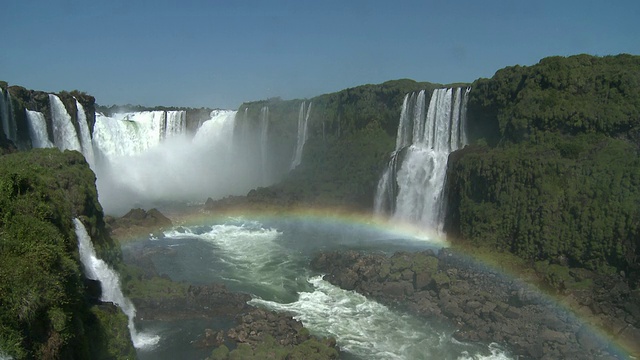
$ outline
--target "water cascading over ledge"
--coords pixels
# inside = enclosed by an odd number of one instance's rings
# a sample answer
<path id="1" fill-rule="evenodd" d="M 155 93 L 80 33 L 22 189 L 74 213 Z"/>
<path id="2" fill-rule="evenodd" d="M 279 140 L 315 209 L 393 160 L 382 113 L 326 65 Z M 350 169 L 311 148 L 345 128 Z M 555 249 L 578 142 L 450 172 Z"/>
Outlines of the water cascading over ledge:
<path id="1" fill-rule="evenodd" d="M 6 138 L 16 144 L 18 143 L 17 128 L 16 120 L 15 120 L 13 112 L 11 99 L 11 95 L 8 91 L 4 91 L 1 87 L 0 90 L 0 122 L 2 127 L 0 131 L 3 131 Z"/>
<path id="2" fill-rule="evenodd" d="M 160 339 L 158 336 L 140 333 L 136 330 L 134 322 L 136 311 L 135 307 L 128 298 L 126 298 L 122 292 L 118 273 L 114 270 L 105 262 L 97 257 L 96 253 L 90 238 L 84 225 L 78 218 L 73 219 L 75 228 L 75 232 L 78 239 L 78 246 L 80 258 L 88 278 L 99 281 L 102 289 L 102 295 L 101 300 L 107 302 L 111 302 L 120 307 L 128 318 L 128 326 L 134 347 L 141 348 L 152 346 L 158 343 Z"/>
<path id="3" fill-rule="evenodd" d="M 297 139 L 296 146 L 290 168 L 291 171 L 301 164 L 302 154 L 307 138 L 308 121 L 309 119 L 312 103 L 311 101 L 304 111 L 306 103 L 304 100 L 301 104 L 298 117 L 297 132 Z"/>
<path id="4" fill-rule="evenodd" d="M 269 106 L 265 106 L 261 108 L 260 121 L 260 146 L 261 156 L 262 178 L 262 185 L 266 186 L 270 184 L 270 174 L 268 168 L 268 143 L 269 121 Z"/>
<path id="5" fill-rule="evenodd" d="M 447 160 L 450 153 L 464 146 L 467 142 L 465 133 L 466 109 L 469 88 L 434 89 L 427 109 L 425 91 L 407 94 L 404 100 L 399 123 L 395 149 L 383 174 L 379 181 L 374 202 L 375 213 L 390 215 L 397 220 L 408 221 L 423 227 L 442 230 L 443 199 Z"/>

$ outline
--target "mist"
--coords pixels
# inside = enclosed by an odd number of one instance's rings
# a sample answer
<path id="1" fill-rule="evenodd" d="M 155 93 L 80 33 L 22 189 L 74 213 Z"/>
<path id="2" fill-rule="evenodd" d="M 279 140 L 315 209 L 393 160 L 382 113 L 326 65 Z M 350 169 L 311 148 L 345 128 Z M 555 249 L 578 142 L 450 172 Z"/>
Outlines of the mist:
<path id="1" fill-rule="evenodd" d="M 158 136 L 158 126 L 152 124 L 158 117 L 147 113 L 148 125 L 143 120 L 133 121 L 122 120 L 122 115 L 114 115 L 112 119 L 104 116 L 97 117 L 94 145 L 97 155 L 96 173 L 99 198 L 106 214 L 119 216 L 136 207 L 148 208 L 161 206 L 170 202 L 204 203 L 208 197 L 216 199 L 231 195 L 245 195 L 250 189 L 266 184 L 262 168 L 271 166 L 262 162 L 270 157 L 262 155 L 258 139 L 259 134 L 243 132 L 241 140 L 234 133 L 236 111 L 213 111 L 210 119 L 202 124 L 195 135 L 191 136 L 182 131 Z M 128 142 L 147 143 L 146 147 L 127 147 Z M 168 123 L 164 128 L 170 128 Z"/>

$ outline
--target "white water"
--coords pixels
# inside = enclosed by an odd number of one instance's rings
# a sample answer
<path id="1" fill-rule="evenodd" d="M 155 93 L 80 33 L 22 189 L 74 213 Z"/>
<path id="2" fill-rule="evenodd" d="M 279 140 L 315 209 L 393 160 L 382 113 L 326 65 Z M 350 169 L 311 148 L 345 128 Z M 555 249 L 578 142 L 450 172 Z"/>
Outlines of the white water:
<path id="1" fill-rule="evenodd" d="M 441 230 L 442 222 L 444 187 L 448 155 L 466 144 L 465 130 L 466 102 L 469 89 L 440 89 L 434 90 L 425 116 L 425 92 L 407 95 L 403 103 L 396 142 L 396 149 L 378 184 L 374 205 L 376 213 L 390 212 L 394 219 L 412 222 L 431 229 Z"/>
<path id="2" fill-rule="evenodd" d="M 33 148 L 52 148 L 56 146 L 49 140 L 47 131 L 46 120 L 44 114 L 36 111 L 26 110 L 27 119 L 29 127 L 30 136 Z"/>
<path id="3" fill-rule="evenodd" d="M 166 137 L 176 137 L 184 127 L 175 125 L 181 117 L 172 112 L 156 111 L 139 112 L 114 114 L 111 118 L 97 112 L 93 135 L 94 145 L 102 157 L 111 158 L 126 155 L 137 155 L 158 145 Z M 166 130 L 167 124 L 169 124 L 168 136 Z M 171 119 L 168 123 L 167 118 Z"/>
<path id="4" fill-rule="evenodd" d="M 86 114 L 84 108 L 80 102 L 76 98 L 77 119 L 80 131 L 80 143 L 82 148 L 82 152 L 86 160 L 89 164 L 92 169 L 95 169 L 95 162 L 92 139 L 91 138 L 91 133 L 87 121 Z"/>
<path id="5" fill-rule="evenodd" d="M 287 299 L 290 291 L 296 288 L 296 280 L 290 278 L 291 271 L 295 271 L 292 256 L 275 240 L 283 234 L 275 229 L 263 227 L 259 222 L 237 222 L 214 225 L 204 231 L 194 232 L 190 229 L 171 230 L 164 233 L 167 238 L 178 239 L 197 239 L 213 245 L 214 252 L 226 265 L 224 270 L 220 270 L 220 275 L 226 279 L 232 279 L 245 285 L 260 293 L 267 293 L 279 300 Z"/>
<path id="6" fill-rule="evenodd" d="M 296 168 L 301 162 L 303 149 L 307 139 L 307 134 L 308 122 L 312 104 L 311 101 L 305 111 L 305 102 L 303 101 L 300 107 L 297 128 L 297 141 L 295 150 L 294 154 L 290 168 L 292 170 Z"/>
<path id="7" fill-rule="evenodd" d="M 80 258 L 85 270 L 86 276 L 90 279 L 99 281 L 102 289 L 102 295 L 101 300 L 107 302 L 112 302 L 122 309 L 128 318 L 128 326 L 133 344 L 137 348 L 151 347 L 159 342 L 160 338 L 157 336 L 138 332 L 135 327 L 134 321 L 136 312 L 135 308 L 131 301 L 123 295 L 118 274 L 112 269 L 102 260 L 97 257 L 91 239 L 86 230 L 83 224 L 78 218 L 73 219 L 75 227 L 75 231 L 78 238 L 78 243 Z"/>
<path id="8" fill-rule="evenodd" d="M 214 110 L 210 115 L 210 119 L 202 123 L 194 137 L 193 141 L 197 146 L 208 147 L 214 144 L 221 144 L 223 149 L 225 149 L 228 153 L 232 151 L 233 142 L 229 140 L 232 140 L 235 122 L 236 111 L 224 110 Z"/>
<path id="9" fill-rule="evenodd" d="M 247 161 L 234 145 L 234 131 L 236 111 L 214 110 L 209 120 L 205 121 L 192 139 L 186 134 L 181 111 L 168 114 L 166 138 L 161 137 L 162 112 L 150 112 L 119 114 L 109 117 L 98 114 L 93 136 L 98 162 L 97 181 L 100 200 L 107 213 L 114 214 L 124 213 L 133 207 L 154 207 L 158 201 L 178 201 L 203 202 L 207 197 L 218 198 L 230 195 L 241 195 L 261 184 L 260 169 L 249 165 L 259 162 L 260 158 L 253 162 Z M 250 160 L 256 157 L 255 152 Z"/>
<path id="10" fill-rule="evenodd" d="M 186 130 L 186 111 L 167 111 L 166 114 L 165 127 L 163 133 L 164 139 L 169 138 L 174 136 L 178 136 L 184 134 Z"/>
<path id="11" fill-rule="evenodd" d="M 268 146 L 269 112 L 269 108 L 266 106 L 261 108 L 260 123 L 260 143 L 262 175 L 262 185 L 265 186 L 270 184 L 270 178 L 268 170 Z"/>
<path id="12" fill-rule="evenodd" d="M 49 94 L 49 98 L 51 111 L 54 140 L 54 144 L 61 150 L 74 150 L 82 152 L 82 148 L 75 128 L 72 122 L 71 117 L 68 113 L 64 105 L 58 96 L 54 94 Z"/>
<path id="13" fill-rule="evenodd" d="M 396 312 L 355 292 L 341 289 L 322 279 L 322 275 L 308 279 L 315 291 L 310 292 L 300 292 L 297 301 L 286 304 L 254 298 L 248 304 L 280 312 L 290 313 L 314 333 L 326 336 L 333 336 L 342 350 L 366 359 L 440 359 L 451 358 L 451 348 L 455 346 L 464 348 L 465 344 L 453 343 L 448 332 L 435 329 L 425 322 L 408 315 Z M 508 359 L 505 353 L 497 349 L 489 356 L 478 354 L 476 349 L 469 345 L 469 350 L 460 351 L 459 359 L 466 358 L 471 351 L 474 355 L 468 357 L 475 359 Z"/>

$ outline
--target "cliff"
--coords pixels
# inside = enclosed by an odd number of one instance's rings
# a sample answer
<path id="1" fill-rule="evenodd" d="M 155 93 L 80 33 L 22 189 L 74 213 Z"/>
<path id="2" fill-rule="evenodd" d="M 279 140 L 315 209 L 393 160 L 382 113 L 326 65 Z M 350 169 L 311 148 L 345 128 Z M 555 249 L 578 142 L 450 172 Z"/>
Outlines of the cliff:
<path id="1" fill-rule="evenodd" d="M 129 336 L 126 317 L 113 304 L 103 304 L 98 301 L 99 293 L 93 283 L 85 279 L 79 257 L 77 240 L 72 219 L 80 218 L 91 235 L 100 257 L 113 264 L 121 258 L 120 251 L 106 233 L 101 206 L 98 202 L 94 175 L 82 155 L 77 152 L 61 152 L 56 149 L 35 149 L 31 151 L 0 156 L 0 351 L 15 358 L 79 359 L 109 356 L 113 358 L 135 357 L 135 353 Z"/>
<path id="2" fill-rule="evenodd" d="M 638 259 L 640 255 L 640 178 L 638 154 L 640 119 L 640 57 L 628 55 L 605 57 L 579 55 L 566 58 L 558 57 L 547 58 L 530 67 L 515 66 L 500 70 L 490 79 L 480 79 L 473 83 L 468 106 L 469 130 L 475 144 L 450 155 L 448 171 L 448 207 L 445 229 L 450 236 L 477 246 L 488 246 L 499 251 L 508 251 L 532 262 L 543 262 L 589 268 L 605 273 L 624 271 L 635 282 L 638 278 Z"/>
<path id="3" fill-rule="evenodd" d="M 259 133 L 263 108 L 268 107 L 268 148 L 273 157 L 271 180 L 276 184 L 267 188 L 259 188 L 250 192 L 247 199 L 233 199 L 237 201 L 247 201 L 254 206 L 257 202 L 288 206 L 299 204 L 315 206 L 341 206 L 357 209 L 371 209 L 378 179 L 395 144 L 399 116 L 403 100 L 407 93 L 426 89 L 429 93 L 442 85 L 404 79 L 386 82 L 382 84 L 360 86 L 304 100 L 287 100 L 273 99 L 242 104 L 238 111 L 235 138 L 246 143 L 248 147 L 260 143 L 258 138 L 249 139 L 243 138 L 243 133 Z M 290 171 L 297 135 L 297 128 L 300 106 L 303 101 L 312 104 L 308 120 L 307 140 L 304 146 L 301 164 Z M 211 209 L 224 203 L 210 204 Z M 260 153 L 258 148 L 249 151 Z"/>
<path id="4" fill-rule="evenodd" d="M 4 149 L 3 153 L 18 150 L 26 150 L 32 148 L 31 139 L 26 110 L 37 111 L 44 115 L 48 130 L 49 141 L 54 142 L 52 118 L 49 100 L 49 93 L 35 90 L 31 90 L 16 85 L 10 86 L 5 82 L 0 81 L 0 88 L 4 97 L 2 106 L 6 112 L 0 110 L 0 119 L 3 125 L 8 122 L 12 139 L 8 139 L 3 130 L 0 136 L 0 148 Z M 76 104 L 76 99 L 83 106 L 89 132 L 93 132 L 95 121 L 95 98 L 83 92 L 75 90 L 70 92 L 64 91 L 56 94 L 61 100 L 70 116 L 77 133 L 80 133 L 80 126 L 78 122 L 78 112 Z"/>

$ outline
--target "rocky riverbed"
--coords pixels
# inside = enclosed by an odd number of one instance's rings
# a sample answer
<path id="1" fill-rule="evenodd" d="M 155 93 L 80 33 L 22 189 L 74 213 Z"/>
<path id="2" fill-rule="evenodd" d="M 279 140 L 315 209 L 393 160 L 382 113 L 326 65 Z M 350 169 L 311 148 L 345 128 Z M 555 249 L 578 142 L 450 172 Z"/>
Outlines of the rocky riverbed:
<path id="1" fill-rule="evenodd" d="M 397 253 L 391 256 L 350 252 L 332 252 L 319 254 L 312 261 L 313 268 L 326 274 L 325 279 L 342 288 L 355 291 L 391 306 L 399 307 L 431 320 L 452 324 L 455 339 L 464 341 L 502 344 L 519 358 L 544 359 L 611 359 L 619 357 L 607 342 L 595 335 L 593 329 L 569 312 L 563 310 L 557 302 L 519 281 L 482 266 L 462 255 L 443 249 L 437 254 L 431 251 L 416 253 Z M 587 317 L 588 321 L 606 330 L 619 342 L 627 343 L 636 356 L 640 345 L 638 291 L 633 291 L 622 281 L 610 278 L 594 277 L 592 289 L 565 293 L 561 300 Z"/>

